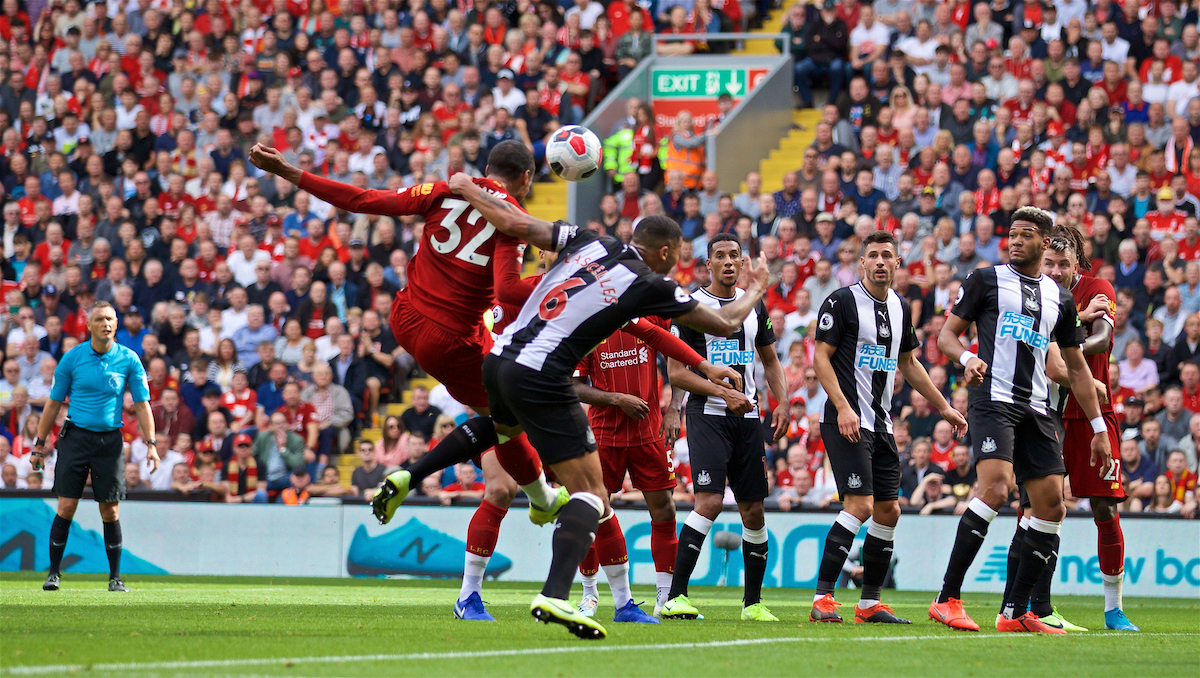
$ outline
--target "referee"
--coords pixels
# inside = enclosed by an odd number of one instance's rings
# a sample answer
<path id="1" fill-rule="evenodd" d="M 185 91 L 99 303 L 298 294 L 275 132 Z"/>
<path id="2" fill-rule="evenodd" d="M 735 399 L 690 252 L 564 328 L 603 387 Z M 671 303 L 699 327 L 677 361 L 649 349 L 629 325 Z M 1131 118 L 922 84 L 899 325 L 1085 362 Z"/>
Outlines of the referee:
<path id="1" fill-rule="evenodd" d="M 45 441 L 65 401 L 70 398 L 69 412 L 59 435 L 54 490 L 58 497 L 57 513 L 50 531 L 50 568 L 43 590 L 59 590 L 61 560 L 64 553 L 70 526 L 90 473 L 95 498 L 99 505 L 104 528 L 103 533 L 110 570 L 109 591 L 128 591 L 119 574 L 122 539 L 118 516 L 118 503 L 125 495 L 123 441 L 121 433 L 123 394 L 128 387 L 134 401 L 142 434 L 148 446 L 148 458 L 154 472 L 159 462 L 145 370 L 138 357 L 130 348 L 114 343 L 117 321 L 113 305 L 102 301 L 93 306 L 88 321 L 91 338 L 90 343 L 78 345 L 64 355 L 56 370 L 49 400 L 39 421 L 38 433 L 31 454 L 33 470 L 44 468 Z"/>

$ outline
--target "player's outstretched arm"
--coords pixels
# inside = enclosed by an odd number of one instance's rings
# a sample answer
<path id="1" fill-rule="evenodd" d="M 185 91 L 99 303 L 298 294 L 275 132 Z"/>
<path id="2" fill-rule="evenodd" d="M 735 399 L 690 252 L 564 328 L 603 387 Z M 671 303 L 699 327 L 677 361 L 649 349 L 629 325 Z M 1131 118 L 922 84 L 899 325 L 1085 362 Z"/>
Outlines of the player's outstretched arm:
<path id="1" fill-rule="evenodd" d="M 700 303 L 687 313 L 677 317 L 676 321 L 692 329 L 719 336 L 728 337 L 737 332 L 750 312 L 757 304 L 766 290 L 769 277 L 769 272 L 765 257 L 760 256 L 755 266 L 747 256 L 745 265 L 751 272 L 751 283 L 742 297 L 731 303 L 721 306 L 719 310 L 715 310 Z"/>
<path id="2" fill-rule="evenodd" d="M 944 419 L 955 427 L 955 437 L 958 437 L 961 430 L 965 430 L 967 423 L 964 416 L 952 407 L 933 383 L 924 367 L 916 358 L 916 350 L 900 354 L 898 368 L 904 377 L 941 415 Z"/>
<path id="3" fill-rule="evenodd" d="M 718 367 L 711 364 L 680 339 L 664 329 L 652 323 L 634 319 L 621 329 L 639 339 L 665 356 L 679 361 L 698 371 L 713 382 L 727 382 L 735 389 L 740 391 L 743 387 L 742 376 L 730 367 Z"/>
<path id="4" fill-rule="evenodd" d="M 269 173 L 282 177 L 315 197 L 332 205 L 338 209 L 361 214 L 370 214 L 391 216 L 411 213 L 401 203 L 397 191 L 365 190 L 349 184 L 334 181 L 303 171 L 287 162 L 278 150 L 257 143 L 250 151 L 249 158 L 252 164 Z"/>
<path id="5" fill-rule="evenodd" d="M 488 222 L 501 232 L 525 241 L 537 247 L 554 251 L 559 251 L 564 243 L 555 242 L 555 235 L 558 230 L 555 224 L 533 217 L 517 206 L 493 195 L 476 184 L 463 172 L 450 177 L 448 184 L 451 191 L 467 200 Z"/>

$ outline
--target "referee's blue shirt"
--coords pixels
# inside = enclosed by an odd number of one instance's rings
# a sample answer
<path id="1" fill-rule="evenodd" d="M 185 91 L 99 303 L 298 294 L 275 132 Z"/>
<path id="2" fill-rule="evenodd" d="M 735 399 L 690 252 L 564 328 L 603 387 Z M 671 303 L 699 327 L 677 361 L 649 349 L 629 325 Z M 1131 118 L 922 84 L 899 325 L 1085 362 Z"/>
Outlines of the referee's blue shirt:
<path id="1" fill-rule="evenodd" d="M 114 342 L 106 353 L 97 353 L 89 340 L 80 344 L 65 354 L 57 367 L 50 395 L 51 400 L 63 402 L 70 398 L 68 418 L 74 426 L 96 432 L 111 431 L 122 427 L 124 392 L 128 388 L 135 403 L 149 401 L 149 393 L 145 370 L 138 356 L 130 349 Z"/>

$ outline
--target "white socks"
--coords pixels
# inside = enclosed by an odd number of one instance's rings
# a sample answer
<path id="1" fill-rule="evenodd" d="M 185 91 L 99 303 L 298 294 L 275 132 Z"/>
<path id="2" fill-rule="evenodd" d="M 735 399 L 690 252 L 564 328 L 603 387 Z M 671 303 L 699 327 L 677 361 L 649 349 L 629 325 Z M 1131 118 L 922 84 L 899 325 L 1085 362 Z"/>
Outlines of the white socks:
<path id="1" fill-rule="evenodd" d="M 557 499 L 558 494 L 558 490 L 550 486 L 547 481 L 543 472 L 536 481 L 526 485 L 522 485 L 521 488 L 536 507 L 547 510 L 553 506 Z"/>
<path id="2" fill-rule="evenodd" d="M 667 601 L 671 586 L 673 577 L 672 573 L 664 572 L 656 572 L 655 576 L 657 592 L 656 593 L 656 605 L 660 607 L 664 605 Z"/>
<path id="3" fill-rule="evenodd" d="M 1105 612 L 1115 609 L 1123 609 L 1123 582 L 1124 574 L 1122 573 L 1115 575 L 1102 574 L 1105 603 Z"/>
<path id="4" fill-rule="evenodd" d="M 981 499 L 977 497 L 969 501 L 967 509 L 973 512 L 984 519 L 989 524 L 994 520 L 998 512 L 994 510 Z"/>
<path id="5" fill-rule="evenodd" d="M 702 515 L 693 510 L 685 519 L 684 523 L 701 534 L 705 536 L 709 533 L 713 525 L 713 521 L 708 519 Z"/>
<path id="6" fill-rule="evenodd" d="M 458 601 L 466 600 L 471 594 L 481 592 L 482 582 L 490 557 L 481 556 L 468 552 L 465 557 L 464 573 Z"/>
<path id="7" fill-rule="evenodd" d="M 598 598 L 598 591 L 597 587 L 598 579 L 597 575 L 582 575 L 583 588 L 585 596 L 590 595 Z"/>
<path id="8" fill-rule="evenodd" d="M 632 600 L 632 596 L 628 577 L 629 563 L 625 562 L 617 565 L 607 565 L 601 566 L 608 581 L 616 610 L 619 610 Z"/>

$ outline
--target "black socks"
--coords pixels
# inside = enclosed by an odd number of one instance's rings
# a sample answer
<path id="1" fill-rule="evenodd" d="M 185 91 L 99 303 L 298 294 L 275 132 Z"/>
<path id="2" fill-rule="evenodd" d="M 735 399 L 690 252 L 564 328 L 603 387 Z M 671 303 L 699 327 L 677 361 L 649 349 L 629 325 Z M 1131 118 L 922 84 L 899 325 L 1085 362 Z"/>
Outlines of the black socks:
<path id="1" fill-rule="evenodd" d="M 449 467 L 472 459 L 498 443 L 498 436 L 493 425 L 491 417 L 481 416 L 469 420 L 449 434 L 436 446 L 408 469 L 411 476 L 409 487 L 413 489 L 417 488 L 425 477 Z"/>
<path id="2" fill-rule="evenodd" d="M 679 535 L 679 542 L 668 600 L 672 599 L 678 596 L 688 594 L 688 585 L 707 535 L 711 529 L 713 522 L 692 510 L 685 520 Z"/>
<path id="3" fill-rule="evenodd" d="M 961 587 L 967 571 L 975 558 L 986 537 L 989 524 L 996 517 L 996 512 L 980 499 L 976 498 L 971 500 L 959 523 L 956 538 L 944 578 L 943 588 L 936 601 L 943 603 L 952 598 L 961 598 Z"/>
<path id="4" fill-rule="evenodd" d="M 823 554 L 819 569 L 816 595 L 820 596 L 833 593 L 845 562 L 848 556 L 855 537 L 862 523 L 855 516 L 845 511 L 841 511 L 830 529 L 825 542 Z"/>
<path id="5" fill-rule="evenodd" d="M 760 602 L 762 585 L 766 570 L 768 559 L 768 533 L 765 526 L 756 530 L 747 529 L 743 526 L 743 542 L 742 546 L 745 572 L 744 607 Z"/>
<path id="6" fill-rule="evenodd" d="M 564 507 L 558 517 L 553 538 L 553 555 L 548 577 L 542 592 L 546 597 L 563 600 L 567 599 L 577 570 L 593 543 L 603 508 L 603 501 L 597 496 L 587 493 L 576 493 Z"/>
<path id="7" fill-rule="evenodd" d="M 110 568 L 110 579 L 118 577 L 120 570 L 120 562 L 122 551 L 122 533 L 119 521 L 103 523 L 104 540 Z"/>
<path id="8" fill-rule="evenodd" d="M 60 516 L 56 515 L 51 525 L 49 544 L 50 565 L 49 570 L 49 574 L 60 574 L 60 567 L 69 533 L 71 521 Z"/>

